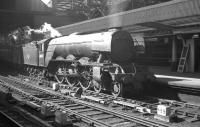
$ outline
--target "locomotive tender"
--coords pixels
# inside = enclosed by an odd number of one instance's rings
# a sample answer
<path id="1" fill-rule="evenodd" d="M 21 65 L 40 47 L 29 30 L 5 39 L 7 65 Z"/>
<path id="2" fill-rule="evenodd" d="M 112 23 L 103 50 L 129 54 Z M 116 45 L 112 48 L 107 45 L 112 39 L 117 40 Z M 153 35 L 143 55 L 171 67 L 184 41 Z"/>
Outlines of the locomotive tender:
<path id="1" fill-rule="evenodd" d="M 9 47 L 8 52 L 12 57 L 8 58 L 8 62 L 15 64 L 21 65 L 27 71 L 29 75 L 41 78 L 45 77 L 49 78 L 52 77 L 59 83 L 65 83 L 71 86 L 81 86 L 85 90 L 92 87 L 96 92 L 100 92 L 103 90 L 107 90 L 111 92 L 115 97 L 123 93 L 127 88 L 130 92 L 141 93 L 145 89 L 149 87 L 147 82 L 154 79 L 154 75 L 149 72 L 145 69 L 140 67 L 136 64 L 134 62 L 136 55 L 134 44 L 131 36 L 128 32 L 119 30 L 111 30 L 109 31 L 96 33 L 86 34 L 73 34 L 65 36 L 37 41 L 26 44 L 15 46 Z M 0 49 L 1 59 L 5 53 L 3 49 Z"/>

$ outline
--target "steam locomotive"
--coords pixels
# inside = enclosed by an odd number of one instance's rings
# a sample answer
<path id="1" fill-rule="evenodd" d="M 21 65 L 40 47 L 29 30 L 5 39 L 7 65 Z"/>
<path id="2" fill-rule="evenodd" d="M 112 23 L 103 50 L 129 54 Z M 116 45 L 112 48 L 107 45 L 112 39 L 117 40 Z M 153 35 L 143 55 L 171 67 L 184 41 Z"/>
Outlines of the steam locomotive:
<path id="1" fill-rule="evenodd" d="M 31 76 L 37 77 L 38 79 L 47 78 L 51 78 L 55 79 L 59 83 L 65 83 L 71 86 L 81 86 L 84 90 L 92 88 L 98 93 L 104 90 L 110 91 L 115 97 L 119 96 L 126 91 L 138 94 L 144 92 L 144 90 L 150 87 L 149 84 L 150 81 L 154 80 L 154 75 L 148 71 L 145 67 L 141 67 L 134 61 L 136 57 L 135 47 L 131 36 L 129 32 L 118 30 L 110 30 L 110 31 L 87 34 L 81 34 L 75 33 L 71 35 L 37 41 L 33 41 L 29 43 L 25 44 L 4 47 L 0 48 L 0 56 L 3 60 L 11 63 L 14 65 L 20 66 Z"/>

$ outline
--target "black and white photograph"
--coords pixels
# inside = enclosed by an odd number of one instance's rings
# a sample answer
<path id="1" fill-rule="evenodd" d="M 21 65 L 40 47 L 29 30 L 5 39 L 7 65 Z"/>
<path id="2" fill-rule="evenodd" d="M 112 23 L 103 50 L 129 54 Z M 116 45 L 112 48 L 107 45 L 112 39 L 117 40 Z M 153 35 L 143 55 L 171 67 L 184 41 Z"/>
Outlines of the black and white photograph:
<path id="1" fill-rule="evenodd" d="M 1 0 L 0 7 L 0 127 L 200 127 L 200 0 Z"/>

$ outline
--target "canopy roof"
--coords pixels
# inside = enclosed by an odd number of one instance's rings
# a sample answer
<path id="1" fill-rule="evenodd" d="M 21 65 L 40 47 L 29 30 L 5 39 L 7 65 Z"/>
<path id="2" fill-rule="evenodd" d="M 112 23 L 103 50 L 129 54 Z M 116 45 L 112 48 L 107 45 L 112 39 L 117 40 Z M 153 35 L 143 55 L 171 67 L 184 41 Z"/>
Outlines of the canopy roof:
<path id="1" fill-rule="evenodd" d="M 81 22 L 65 26 L 59 27 L 56 29 L 64 35 L 67 35 L 76 32 L 91 32 L 103 30 L 108 30 L 106 29 L 112 28 L 119 27 L 125 30 L 127 30 L 133 33 L 142 33 L 150 31 L 164 31 L 160 33 L 162 34 L 172 34 L 176 33 L 195 32 L 200 32 L 200 1 L 198 0 L 176 0 L 168 2 L 159 4 L 141 8 L 116 14 L 94 19 Z"/>

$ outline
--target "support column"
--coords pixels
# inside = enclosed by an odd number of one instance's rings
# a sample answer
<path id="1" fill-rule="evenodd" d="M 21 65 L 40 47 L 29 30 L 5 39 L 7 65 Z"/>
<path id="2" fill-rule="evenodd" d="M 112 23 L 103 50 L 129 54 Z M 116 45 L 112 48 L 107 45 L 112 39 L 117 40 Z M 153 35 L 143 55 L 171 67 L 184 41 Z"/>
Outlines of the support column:
<path id="1" fill-rule="evenodd" d="M 171 69 L 172 71 L 176 71 L 177 69 L 177 48 L 176 43 L 175 39 L 176 40 L 174 35 L 172 42 L 172 58 Z"/>

